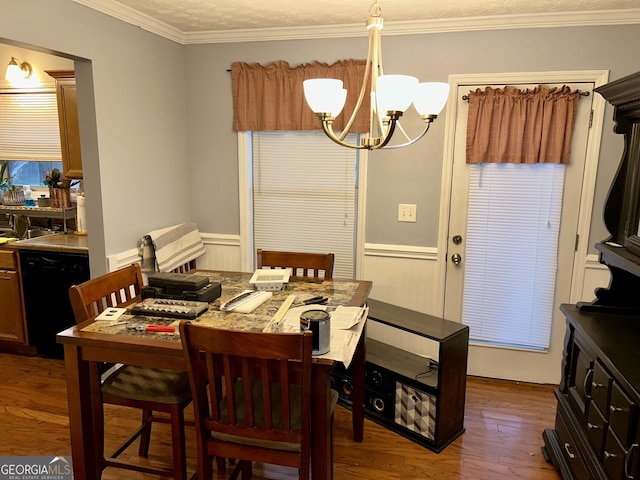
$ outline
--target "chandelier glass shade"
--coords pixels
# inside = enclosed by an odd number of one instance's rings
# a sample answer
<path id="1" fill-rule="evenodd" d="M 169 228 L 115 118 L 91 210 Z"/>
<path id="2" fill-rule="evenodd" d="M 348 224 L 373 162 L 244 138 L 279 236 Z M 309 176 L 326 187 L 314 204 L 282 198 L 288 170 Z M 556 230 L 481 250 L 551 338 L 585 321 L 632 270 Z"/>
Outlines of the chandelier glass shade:
<path id="1" fill-rule="evenodd" d="M 338 135 L 333 129 L 333 121 L 342 111 L 346 100 L 347 92 L 343 87 L 343 81 L 335 79 L 310 79 L 304 81 L 304 95 L 309 106 L 322 123 L 323 131 L 333 141 L 348 148 L 363 149 L 399 148 L 413 144 L 423 137 L 446 103 L 449 93 L 449 84 L 438 82 L 419 83 L 417 78 L 405 75 L 384 75 L 382 66 L 381 33 L 383 22 L 377 0 L 370 7 L 370 15 L 366 23 L 369 34 L 369 43 L 365 74 L 355 108 L 343 131 Z M 361 145 L 348 144 L 344 141 L 362 105 L 369 78 L 371 101 L 369 133 L 361 139 Z M 424 123 L 423 131 L 412 139 L 400 125 L 399 119 L 412 104 Z M 396 129 L 401 131 L 406 141 L 400 144 L 388 145 Z"/>

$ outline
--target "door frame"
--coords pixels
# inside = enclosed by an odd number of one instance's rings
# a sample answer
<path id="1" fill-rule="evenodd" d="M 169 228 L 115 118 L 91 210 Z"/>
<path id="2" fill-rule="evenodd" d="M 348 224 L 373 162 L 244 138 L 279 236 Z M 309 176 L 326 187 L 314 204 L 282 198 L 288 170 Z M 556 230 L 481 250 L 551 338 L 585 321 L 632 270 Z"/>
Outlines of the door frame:
<path id="1" fill-rule="evenodd" d="M 437 269 L 437 304 L 435 308 L 439 315 L 444 316 L 446 268 L 446 260 L 448 249 L 449 219 L 451 204 L 453 173 L 455 129 L 458 112 L 456 97 L 459 87 L 467 85 L 488 85 L 497 84 L 501 85 L 517 83 L 578 83 L 593 82 L 596 87 L 607 84 L 609 75 L 609 70 L 581 70 L 576 71 L 488 73 L 482 74 L 450 74 L 448 80 L 451 94 L 447 105 L 444 144 L 438 238 Z M 578 223 L 578 238 L 573 264 L 570 302 L 575 303 L 581 294 L 587 255 L 597 171 L 604 118 L 605 101 L 603 96 L 593 94 L 591 129 L 588 136 Z"/>

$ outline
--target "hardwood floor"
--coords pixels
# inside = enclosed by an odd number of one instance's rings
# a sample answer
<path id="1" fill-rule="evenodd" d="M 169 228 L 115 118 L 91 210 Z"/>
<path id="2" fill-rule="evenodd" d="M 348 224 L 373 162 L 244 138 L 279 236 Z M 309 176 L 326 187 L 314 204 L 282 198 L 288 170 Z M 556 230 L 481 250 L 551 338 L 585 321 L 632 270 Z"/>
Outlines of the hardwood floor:
<path id="1" fill-rule="evenodd" d="M 554 426 L 556 404 L 552 387 L 469 377 L 467 384 L 465 423 L 466 432 L 440 453 L 436 454 L 366 419 L 364 443 L 352 442 L 350 412 L 337 406 L 334 427 L 334 480 L 366 479 L 371 480 L 448 479 L 481 480 L 560 480 L 558 472 L 545 461 L 541 451 L 543 430 Z M 0 456 L 53 455 L 70 455 L 67 404 L 63 362 L 59 360 L 0 354 L 0 415 L 2 427 L 0 437 Z M 106 449 L 114 449 L 139 423 L 138 414 L 131 409 L 107 406 L 106 412 Z M 153 434 L 149 463 L 161 461 L 171 452 L 168 425 L 157 425 Z M 256 466 L 254 480 L 296 478 L 295 471 L 269 466 Z M 107 480 L 128 480 L 133 479 L 156 480 L 160 477 L 108 468 L 102 476 Z M 195 470 L 195 448 L 193 430 L 187 429 L 188 467 L 190 474 Z M 136 454 L 137 444 L 129 449 L 131 458 L 140 461 Z"/>

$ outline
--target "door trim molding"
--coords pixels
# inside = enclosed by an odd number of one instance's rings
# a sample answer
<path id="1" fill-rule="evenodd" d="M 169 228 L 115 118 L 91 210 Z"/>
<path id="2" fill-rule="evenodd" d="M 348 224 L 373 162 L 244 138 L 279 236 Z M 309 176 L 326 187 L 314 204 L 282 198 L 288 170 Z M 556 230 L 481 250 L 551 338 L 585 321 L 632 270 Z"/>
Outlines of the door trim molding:
<path id="1" fill-rule="evenodd" d="M 458 103 L 456 97 L 459 88 L 466 85 L 528 83 L 579 83 L 594 82 L 595 88 L 608 82 L 609 70 L 581 70 L 575 71 L 483 73 L 473 74 L 449 74 L 450 97 L 447 103 L 444 142 L 438 238 L 438 278 L 437 287 L 440 291 L 434 296 L 437 300 L 436 310 L 444 316 L 447 244 L 453 173 L 454 145 Z M 593 121 L 588 135 L 578 225 L 579 242 L 574 257 L 571 288 L 571 302 L 578 298 L 581 294 L 592 212 L 596 178 L 604 117 L 605 100 L 600 96 L 592 94 Z"/>

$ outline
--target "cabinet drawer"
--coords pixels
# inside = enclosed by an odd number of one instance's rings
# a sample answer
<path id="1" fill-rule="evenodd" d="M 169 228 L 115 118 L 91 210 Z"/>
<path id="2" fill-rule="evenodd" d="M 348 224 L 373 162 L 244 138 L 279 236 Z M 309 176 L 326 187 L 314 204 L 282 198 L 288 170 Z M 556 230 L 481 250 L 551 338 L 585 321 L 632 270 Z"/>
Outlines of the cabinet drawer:
<path id="1" fill-rule="evenodd" d="M 607 423 L 603 415 L 595 403 L 592 403 L 589 408 L 588 417 L 586 425 L 587 437 L 592 448 L 599 459 L 601 457 L 605 436 L 607 429 Z"/>
<path id="2" fill-rule="evenodd" d="M 17 252 L 12 250 L 4 250 L 0 249 L 0 269 L 14 270 L 18 270 L 18 265 Z"/>
<path id="3" fill-rule="evenodd" d="M 615 382 L 612 385 L 609 412 L 609 419 L 610 427 L 616 434 L 618 438 L 622 443 L 623 447 L 628 448 L 631 440 L 630 436 L 635 430 L 635 426 L 637 407 Z"/>
<path id="4" fill-rule="evenodd" d="M 605 448 L 602 462 L 605 470 L 608 476 L 611 480 L 626 480 L 627 478 L 624 470 L 625 468 L 625 459 L 627 452 L 611 430 L 607 434 Z"/>
<path id="5" fill-rule="evenodd" d="M 609 374 L 599 362 L 595 362 L 594 368 L 593 379 L 591 385 L 591 396 L 593 400 L 605 417 L 608 418 L 608 408 L 611 384 L 613 380 Z"/>
<path id="6" fill-rule="evenodd" d="M 568 384 L 568 397 L 574 411 L 579 414 L 583 422 L 586 417 L 587 404 L 591 399 L 591 386 L 593 379 L 595 359 L 595 355 L 591 355 L 582 345 L 578 338 L 575 338 L 573 345 L 571 357 L 571 369 L 570 378 Z"/>
<path id="7" fill-rule="evenodd" d="M 575 443 L 571 436 L 562 416 L 562 412 L 559 408 L 556 418 L 555 430 L 557 434 L 561 452 L 564 460 L 573 474 L 573 478 L 580 479 L 587 479 L 591 477 L 579 454 Z"/>

